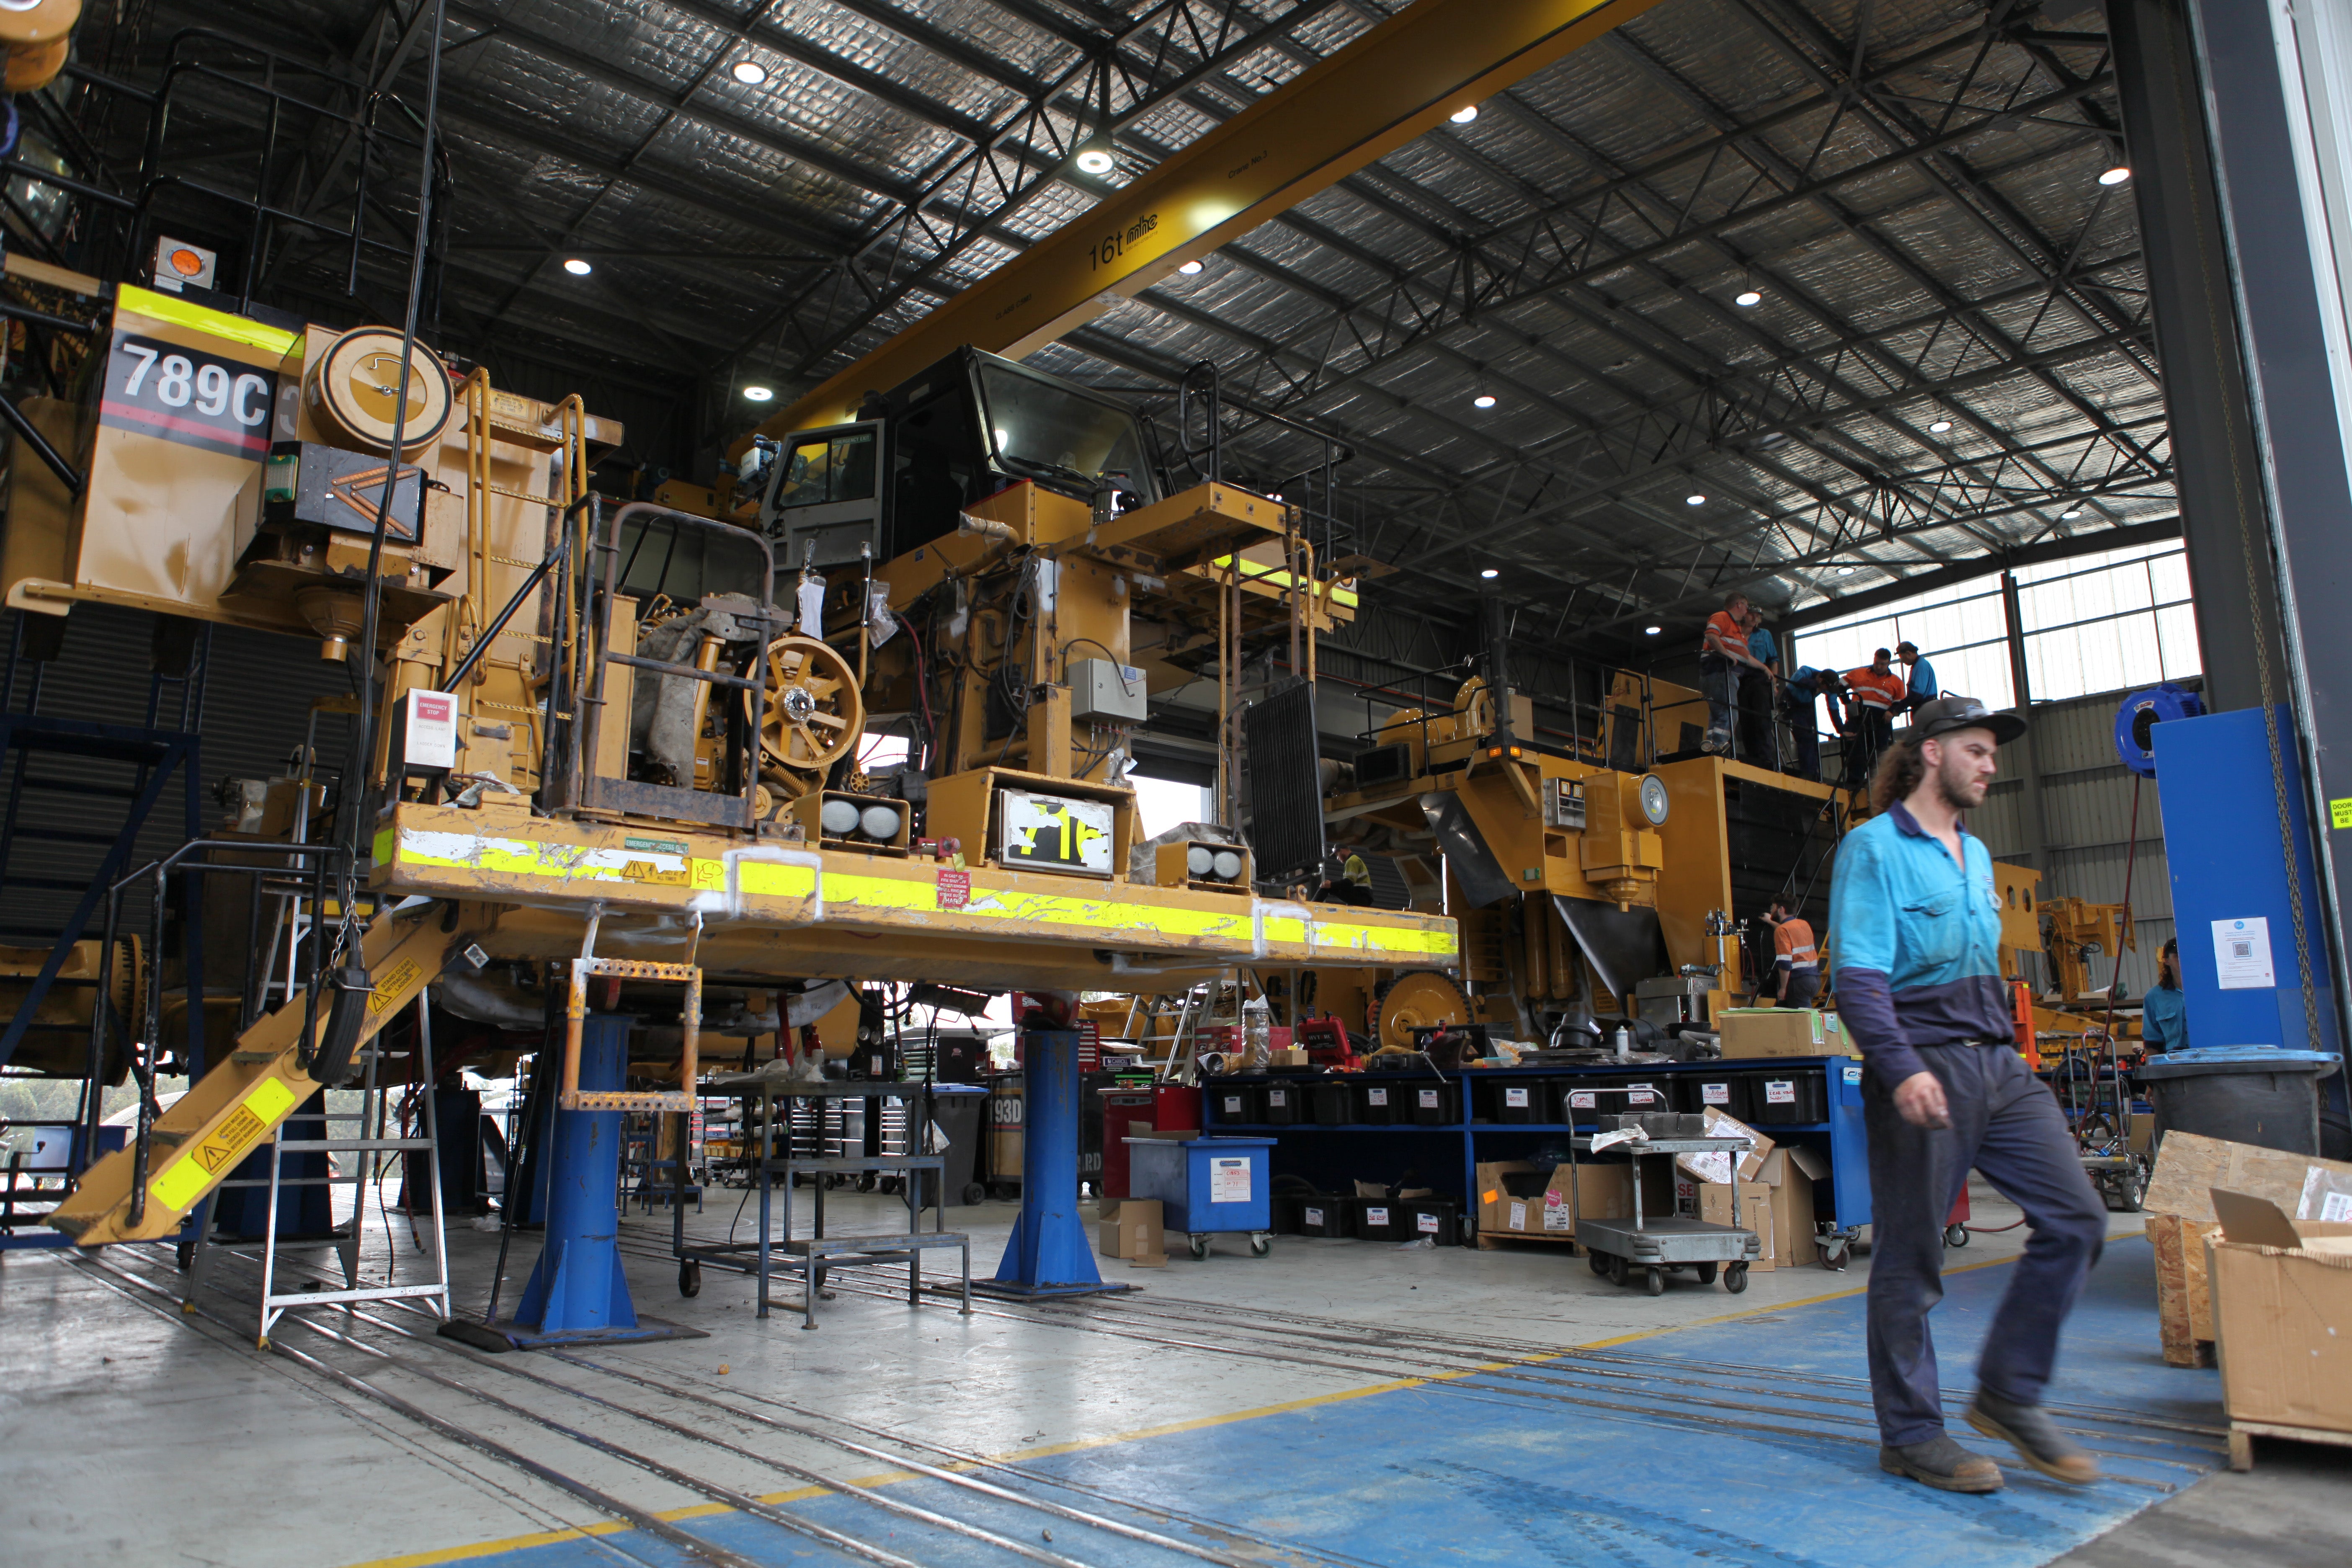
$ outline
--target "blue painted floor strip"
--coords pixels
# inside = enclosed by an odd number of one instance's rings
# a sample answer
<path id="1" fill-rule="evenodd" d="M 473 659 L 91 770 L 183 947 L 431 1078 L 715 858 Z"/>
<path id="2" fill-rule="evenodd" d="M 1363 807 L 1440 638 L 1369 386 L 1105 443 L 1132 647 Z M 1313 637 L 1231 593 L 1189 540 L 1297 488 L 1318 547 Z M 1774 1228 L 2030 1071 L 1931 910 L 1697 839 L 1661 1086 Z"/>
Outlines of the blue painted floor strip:
<path id="1" fill-rule="evenodd" d="M 1129 1521 L 1256 1560 L 1305 1565 L 1547 1564 L 1660 1568 L 1698 1562 L 1821 1568 L 2033 1568 L 2221 1466 L 2219 1374 L 2164 1366 L 2156 1349 L 2152 1253 L 2137 1237 L 2113 1243 L 2071 1321 L 2049 1404 L 2107 1468 L 2109 1480 L 2074 1489 L 2011 1463 L 2006 1490 L 1986 1498 L 1947 1495 L 1879 1472 L 1864 1359 L 1863 1300 L 1857 1295 L 1522 1366 L 1052 1456 L 1023 1466 L 1297 1546 L 1293 1555 L 1130 1512 Z M 891 1486 L 888 1495 L 1045 1546 L 1110 1568 L 1175 1563 L 1175 1555 L 925 1480 Z M 1981 1452 L 2009 1457 L 1961 1422 L 1975 1352 L 2012 1269 L 2000 1265 L 1951 1275 L 1934 1321 L 1953 1435 Z M 793 1504 L 791 1510 L 926 1565 L 960 1568 L 1012 1561 L 999 1549 L 890 1520 L 856 1500 L 834 1497 Z M 714 1514 L 681 1526 L 762 1564 L 854 1561 L 753 1517 Z M 575 1540 L 467 1559 L 509 1568 L 565 1568 L 615 1561 L 604 1546 Z M 691 1562 L 675 1550 L 630 1531 L 605 1538 L 650 1564 Z M 1056 1500 L 1116 1516 L 1101 1502 L 1060 1493 Z"/>

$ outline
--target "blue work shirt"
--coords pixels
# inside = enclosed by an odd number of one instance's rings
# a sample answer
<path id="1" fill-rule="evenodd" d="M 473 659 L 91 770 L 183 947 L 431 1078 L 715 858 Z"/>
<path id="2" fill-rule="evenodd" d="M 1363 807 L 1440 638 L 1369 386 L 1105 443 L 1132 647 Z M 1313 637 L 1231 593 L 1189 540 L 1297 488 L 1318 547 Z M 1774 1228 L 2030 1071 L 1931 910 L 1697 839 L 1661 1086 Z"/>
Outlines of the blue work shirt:
<path id="1" fill-rule="evenodd" d="M 1931 662 L 1922 656 L 1910 666 L 1906 679 L 1906 697 L 1922 702 L 1935 699 L 1940 690 Z"/>
<path id="2" fill-rule="evenodd" d="M 1837 846 L 1829 923 L 1838 1008 L 1869 1067 L 1889 1089 L 1926 1068 L 1914 1047 L 1971 1041 L 2007 1043 L 2013 1035 L 2009 993 L 2000 973 L 2000 900 L 1988 848 L 1961 826 L 1962 864 L 1898 802 L 1846 836 Z"/>
<path id="3" fill-rule="evenodd" d="M 2188 1048 L 2189 1041 L 2184 993 L 2177 987 L 2157 985 L 2143 995 L 2142 1037 L 2147 1049 L 2152 1052 L 2171 1051 Z"/>
<path id="4" fill-rule="evenodd" d="M 1751 655 L 1759 661 L 1769 665 L 1778 659 L 1777 643 L 1768 628 L 1759 626 L 1748 637 L 1748 647 Z"/>
<path id="5" fill-rule="evenodd" d="M 1783 681 L 1782 699 L 1790 718 L 1804 721 L 1813 721 L 1817 717 L 1814 709 L 1816 695 L 1811 689 L 1812 683 L 1825 672 L 1812 667 L 1801 667 Z M 1843 730 L 1843 715 L 1833 675 L 1830 683 L 1818 696 L 1828 699 L 1831 709 L 1832 729 Z"/>

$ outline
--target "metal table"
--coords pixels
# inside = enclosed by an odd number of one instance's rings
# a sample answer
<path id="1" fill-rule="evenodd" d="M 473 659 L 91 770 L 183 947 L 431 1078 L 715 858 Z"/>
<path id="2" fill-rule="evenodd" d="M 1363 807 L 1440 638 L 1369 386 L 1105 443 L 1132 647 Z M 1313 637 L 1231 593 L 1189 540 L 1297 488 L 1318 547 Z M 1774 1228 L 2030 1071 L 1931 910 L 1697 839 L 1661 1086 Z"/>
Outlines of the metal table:
<path id="1" fill-rule="evenodd" d="M 1643 1156 L 1716 1152 L 1737 1153 L 1753 1147 L 1748 1138 L 1675 1137 L 1612 1143 L 1603 1152 L 1622 1149 L 1632 1164 L 1633 1214 L 1631 1220 L 1584 1216 L 1580 1212 L 1581 1183 L 1570 1184 L 1575 1242 L 1585 1248 L 1595 1270 L 1624 1285 L 1634 1268 L 1643 1269 L 1649 1294 L 1662 1294 L 1665 1271 L 1695 1268 L 1703 1284 L 1712 1282 L 1718 1268 L 1726 1291 L 1738 1294 L 1746 1289 L 1749 1260 L 1760 1256 L 1760 1239 L 1753 1229 L 1672 1215 L 1646 1218 L 1643 1213 L 1640 1161 Z M 1571 1170 L 1577 1151 L 1591 1154 L 1595 1135 L 1577 1134 L 1570 1139 Z M 1734 1161 L 1732 1189 L 1737 1216 L 1737 1164 Z"/>
<path id="2" fill-rule="evenodd" d="M 751 1075 L 733 1075 L 704 1082 L 703 1091 L 757 1104 L 761 1121 L 757 1157 L 751 1162 L 759 1196 L 759 1232 L 756 1241 L 687 1244 L 682 1205 L 675 1205 L 673 1249 L 680 1260 L 679 1288 L 687 1297 L 698 1293 L 702 1262 L 751 1275 L 759 1280 L 757 1317 L 769 1315 L 769 1281 L 778 1274 L 800 1276 L 803 1289 L 803 1330 L 815 1330 L 814 1309 L 830 1268 L 906 1263 L 908 1305 L 920 1304 L 922 1252 L 934 1248 L 954 1247 L 961 1257 L 961 1311 L 971 1312 L 970 1237 L 945 1230 L 944 1155 L 919 1152 L 930 1121 L 931 1084 L 887 1081 L 787 1080 Z M 775 1154 L 779 1103 L 798 1100 L 834 1100 L 851 1099 L 909 1101 L 916 1135 L 901 1153 L 794 1158 L 788 1132 L 784 1156 Z M 908 1218 L 905 1233 L 830 1237 L 824 1236 L 824 1178 L 830 1174 L 901 1173 Z M 792 1236 L 794 1178 L 803 1173 L 816 1176 L 813 1236 L 796 1239 Z M 782 1235 L 774 1229 L 772 1203 L 777 1175 L 782 1176 Z M 933 1193 L 934 1228 L 927 1233 L 921 1226 L 925 1185 Z M 940 1173 L 940 1178 L 927 1184 L 918 1178 L 922 1172 Z"/>

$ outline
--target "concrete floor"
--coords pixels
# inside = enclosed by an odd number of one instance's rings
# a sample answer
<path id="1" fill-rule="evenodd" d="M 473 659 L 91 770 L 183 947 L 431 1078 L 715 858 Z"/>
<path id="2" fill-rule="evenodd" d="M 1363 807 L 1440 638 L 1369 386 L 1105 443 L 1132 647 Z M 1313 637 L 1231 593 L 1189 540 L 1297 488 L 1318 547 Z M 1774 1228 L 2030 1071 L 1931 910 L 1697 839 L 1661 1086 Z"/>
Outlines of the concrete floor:
<path id="1" fill-rule="evenodd" d="M 1105 1260 L 1105 1277 L 1137 1283 L 1136 1294 L 1081 1303 L 1017 1308 L 991 1302 L 968 1319 L 936 1299 L 911 1311 L 901 1272 L 841 1280 L 816 1331 L 752 1314 L 751 1281 L 707 1269 L 702 1293 L 678 1296 L 666 1215 L 623 1225 L 631 1285 L 640 1311 L 707 1330 L 709 1337 L 496 1363 L 323 1311 L 311 1316 L 354 1343 L 289 1325 L 278 1343 L 646 1512 L 681 1518 L 743 1562 L 853 1561 L 832 1548 L 726 1511 L 703 1493 L 482 1401 L 469 1388 L 677 1467 L 692 1478 L 782 1504 L 908 1562 L 1006 1561 L 1000 1549 L 877 1516 L 869 1503 L 824 1495 L 807 1481 L 897 1478 L 886 1489 L 1051 1552 L 1118 1564 L 1178 1560 L 1165 1550 L 1048 1521 L 1062 1546 L 1041 1547 L 1037 1516 L 936 1482 L 907 1482 L 904 1446 L 833 1419 L 971 1455 L 1016 1458 L 1027 1477 L 1097 1489 L 1055 1495 L 1149 1532 L 1224 1541 L 1239 1561 L 1349 1563 L 1422 1562 L 1403 1534 L 1383 1533 L 1391 1501 L 1406 1518 L 1438 1519 L 1477 1489 L 1381 1445 L 1478 1454 L 1478 1474 L 1499 1475 L 1530 1451 L 1585 1442 L 1592 1482 L 1562 1497 L 1599 1495 L 1599 1465 L 1639 1462 L 1664 1476 L 1695 1447 L 1734 1455 L 1758 1479 L 1754 1500 L 1690 1500 L 1696 1536 L 1650 1535 L 1591 1556 L 1600 1524 L 1569 1541 L 1524 1534 L 1525 1491 L 1486 1537 L 1428 1549 L 1469 1562 L 1894 1562 L 1872 1550 L 1906 1511 L 1931 1523 L 1950 1505 L 1928 1492 L 1878 1476 L 1853 1410 L 1802 1410 L 1781 1436 L 1740 1432 L 1717 1444 L 1703 1414 L 1598 1424 L 1611 1400 L 1534 1387 L 1529 1364 L 1569 1348 L 1615 1345 L 1649 1369 L 1677 1344 L 1706 1366 L 1796 1367 L 1781 1352 L 1813 1343 L 1823 1377 L 1859 1364 L 1859 1329 L 1849 1322 L 1868 1260 L 1754 1276 L 1745 1295 L 1676 1281 L 1661 1299 L 1597 1279 L 1581 1262 L 1531 1244 L 1489 1252 L 1279 1238 L 1269 1258 L 1236 1247 L 1139 1270 Z M 609 1510 L 283 1356 L 252 1350 L 254 1277 L 231 1261 L 203 1315 L 174 1309 L 178 1278 L 158 1249 L 77 1262 L 54 1254 L 0 1258 L 0 1536 L 12 1562 L 240 1564 L 404 1563 L 490 1558 L 558 1566 L 579 1561 L 693 1562 L 689 1547 L 625 1529 Z M 2033 1478 L 2011 1486 L 2021 1510 L 1988 1534 L 1975 1562 L 2157 1565 L 2226 1550 L 2236 1563 L 2352 1562 L 2339 1458 L 2267 1452 L 2252 1476 L 2198 1478 L 2219 1459 L 2167 1451 L 2092 1505 L 2035 1492 Z M 1776 1476 L 1857 1489 L 1842 1510 L 1858 1533 L 1844 1546 L 1801 1528 L 1810 1548 L 1762 1544 Z M 1950 1255 L 1953 1296 L 1937 1320 L 1963 1336 L 2021 1233 L 1974 1237 Z M 2152 1306 L 2124 1287 L 2106 1331 L 2127 1383 L 2156 1363 Z M 463 1227 L 451 1234 L 458 1312 L 478 1316 L 498 1237 Z M 974 1272 L 991 1274 L 1015 1210 L 999 1203 L 950 1214 L 974 1237 Z M 2146 1387 L 2214 1416 L 2212 1375 L 2161 1370 Z M 836 1195 L 831 1229 L 880 1228 L 891 1200 Z M 1827 1396 L 1774 1386 L 1772 1373 L 1732 1373 L 1751 1409 Z M 732 1193 L 713 1190 L 698 1234 L 741 1237 Z M 1433 1505 L 1404 1509 L 1402 1492 L 1350 1493 L 1383 1467 Z M 1299 1514 L 1297 1494 L 1328 1489 L 1346 1517 Z M 1998 1227 L 2015 1216 L 1979 1187 L 1975 1223 Z M 509 1302 L 538 1242 L 520 1237 L 509 1266 Z M 371 1224 L 364 1270 L 381 1278 L 386 1238 Z M 665 1418 L 729 1443 L 716 1447 L 646 1421 Z M 423 1260 L 402 1234 L 396 1261 L 404 1279 Z M 371 1309 L 386 1326 L 430 1328 L 396 1310 Z M 2109 1258 L 2146 1254 L 2138 1241 L 2117 1244 Z"/>

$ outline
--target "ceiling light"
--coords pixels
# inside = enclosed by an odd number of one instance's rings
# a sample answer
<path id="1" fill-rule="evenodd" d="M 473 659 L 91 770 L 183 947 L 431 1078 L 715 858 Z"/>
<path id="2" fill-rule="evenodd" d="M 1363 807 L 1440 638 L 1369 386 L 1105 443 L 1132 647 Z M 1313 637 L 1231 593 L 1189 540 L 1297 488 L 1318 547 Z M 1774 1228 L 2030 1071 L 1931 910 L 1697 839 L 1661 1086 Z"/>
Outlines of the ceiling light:
<path id="1" fill-rule="evenodd" d="M 1498 399 L 1492 394 L 1482 393 L 1474 397 L 1474 406 L 1480 409 L 1487 409 L 1496 405 Z"/>
<path id="2" fill-rule="evenodd" d="M 1097 136 L 1080 145 L 1076 153 L 1075 162 L 1079 172 L 1095 175 L 1107 174 L 1114 169 L 1116 163 L 1114 148 L 1107 137 Z"/>
<path id="3" fill-rule="evenodd" d="M 774 395 L 772 389 L 764 385 L 746 385 L 742 390 L 742 395 L 747 400 L 762 403 L 772 400 Z"/>
<path id="4" fill-rule="evenodd" d="M 736 80 L 747 86 L 756 87 L 765 83 L 768 74 L 764 68 L 751 59 L 739 60 L 733 67 L 731 73 Z"/>
<path id="5" fill-rule="evenodd" d="M 1182 262 L 1178 268 L 1179 273 L 1185 276 L 1194 276 L 1200 274 L 1204 269 L 1204 263 L 1197 259 Z"/>
<path id="6" fill-rule="evenodd" d="M 2105 170 L 2097 178 L 2097 183 L 2104 186 L 2114 186 L 2128 181 L 2131 176 L 2131 170 L 2126 165 L 2118 164 Z"/>
<path id="7" fill-rule="evenodd" d="M 1451 122 L 1460 125 L 1465 125 L 1474 121 L 1477 119 L 1479 112 L 1478 107 L 1473 103 L 1456 110 L 1450 117 Z"/>
<path id="8" fill-rule="evenodd" d="M 1685 504 L 1693 506 L 1704 505 L 1707 498 L 1703 494 L 1694 493 L 1685 497 Z"/>
<path id="9" fill-rule="evenodd" d="M 2069 521 L 2077 520 L 2083 516 L 2083 510 L 2079 508 L 2070 508 L 2060 514 L 2062 520 Z"/>
<path id="10" fill-rule="evenodd" d="M 1953 427 L 1953 422 L 1948 419 L 1938 419 L 1929 426 L 1930 433 L 1942 434 L 1950 431 Z"/>
<path id="11" fill-rule="evenodd" d="M 1484 579 L 1494 579 L 1499 577 L 1499 572 L 1497 568 L 1489 567 L 1481 570 L 1480 575 Z"/>
<path id="12" fill-rule="evenodd" d="M 1736 305 L 1745 308 L 1756 306 L 1760 303 L 1762 297 L 1761 292 L 1750 287 L 1745 289 L 1736 296 L 1734 301 Z"/>
<path id="13" fill-rule="evenodd" d="M 1644 634 L 1651 636 L 1660 635 L 1662 631 L 1662 626 L 1655 625 L 1651 625 L 1644 627 Z"/>
<path id="14" fill-rule="evenodd" d="M 1843 565 L 1837 568 L 1837 574 L 1842 576 L 1853 574 L 1857 569 L 1851 565 Z"/>
<path id="15" fill-rule="evenodd" d="M 588 276 L 593 270 L 592 264 L 584 258 L 575 257 L 565 259 L 562 263 L 563 269 L 573 276 Z"/>

